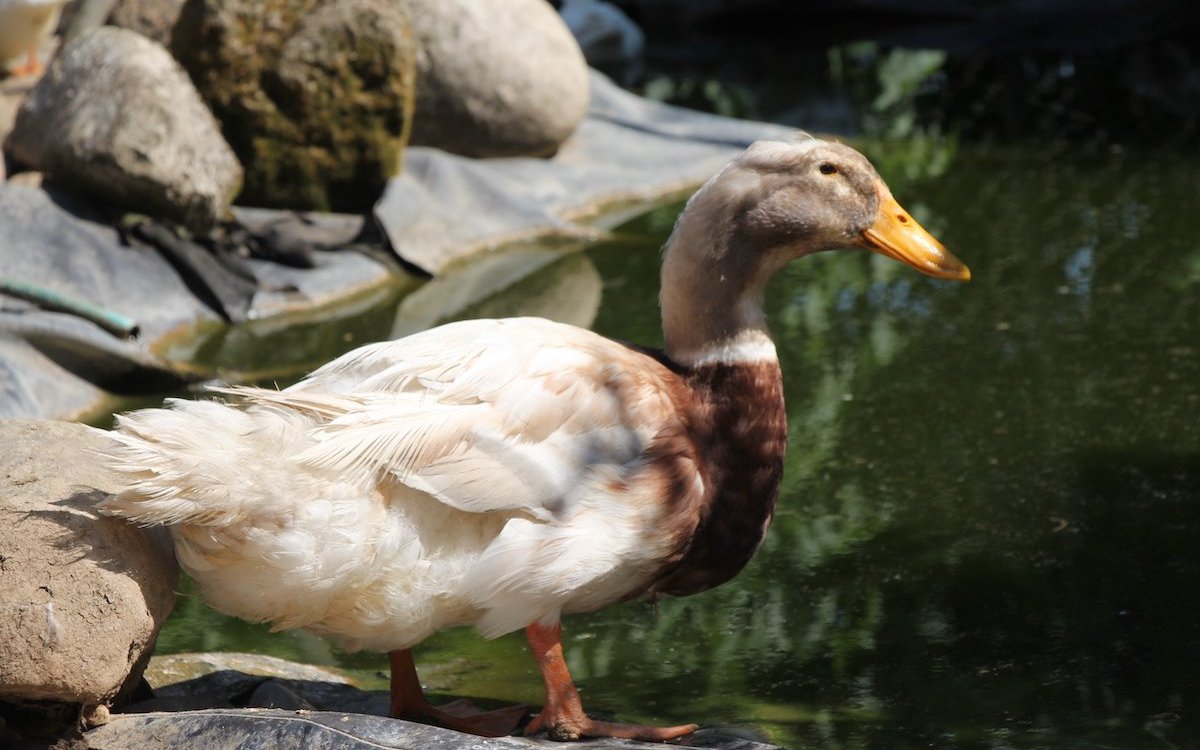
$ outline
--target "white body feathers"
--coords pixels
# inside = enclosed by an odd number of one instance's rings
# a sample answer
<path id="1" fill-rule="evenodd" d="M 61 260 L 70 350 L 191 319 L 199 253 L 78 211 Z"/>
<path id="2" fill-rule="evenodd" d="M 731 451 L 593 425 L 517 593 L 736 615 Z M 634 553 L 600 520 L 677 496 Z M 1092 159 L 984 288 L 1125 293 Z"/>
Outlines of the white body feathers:
<path id="1" fill-rule="evenodd" d="M 457 322 L 396 341 L 365 346 L 334 361 L 285 391 L 237 388 L 244 404 L 174 401 L 171 409 L 144 410 L 119 418 L 117 468 L 128 477 L 128 489 L 106 503 L 104 511 L 142 523 L 170 524 L 181 564 L 197 582 L 205 599 L 223 612 L 285 628 L 302 627 L 334 637 L 347 647 L 384 651 L 411 646 L 442 626 L 471 623 L 489 638 L 568 612 L 594 610 L 644 589 L 667 554 L 658 484 L 643 479 L 646 447 L 675 414 L 653 359 L 585 330 L 538 319 Z"/>

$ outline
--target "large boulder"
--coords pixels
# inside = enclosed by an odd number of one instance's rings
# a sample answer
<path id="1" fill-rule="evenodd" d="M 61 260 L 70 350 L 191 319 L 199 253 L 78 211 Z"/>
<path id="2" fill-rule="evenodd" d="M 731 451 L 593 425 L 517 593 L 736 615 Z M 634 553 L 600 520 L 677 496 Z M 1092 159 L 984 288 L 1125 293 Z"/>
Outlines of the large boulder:
<path id="1" fill-rule="evenodd" d="M 87 32 L 68 44 L 24 102 L 6 146 L 17 160 L 46 173 L 57 183 L 96 195 L 106 201 L 143 213 L 169 218 L 203 231 L 226 212 L 241 183 L 241 167 L 185 73 L 163 47 L 131 31 L 104 26 Z"/>
<path id="2" fill-rule="evenodd" d="M 270 207 L 355 211 L 367 209 L 377 200 L 389 178 L 398 171 L 412 113 L 415 79 L 415 47 L 404 11 L 391 0 L 188 0 L 174 29 L 171 47 L 220 121 L 225 134 L 247 170 L 241 204 Z"/>
<path id="3" fill-rule="evenodd" d="M 471 157 L 487 157 L 552 154 L 574 131 L 586 113 L 589 97 L 587 64 L 573 36 L 551 5 L 543 0 L 510 0 L 500 3 L 471 0 L 399 0 L 407 9 L 420 44 L 418 94 L 412 142 Z"/>
<path id="4" fill-rule="evenodd" d="M 89 706 L 108 703 L 136 682 L 152 651 L 157 633 L 173 606 L 178 570 L 168 537 L 95 513 L 96 504 L 117 488 L 117 476 L 102 466 L 97 452 L 107 443 L 103 433 L 80 424 L 6 419 L 0 425 L 0 551 L 0 702 L 21 703 L 41 701 Z"/>

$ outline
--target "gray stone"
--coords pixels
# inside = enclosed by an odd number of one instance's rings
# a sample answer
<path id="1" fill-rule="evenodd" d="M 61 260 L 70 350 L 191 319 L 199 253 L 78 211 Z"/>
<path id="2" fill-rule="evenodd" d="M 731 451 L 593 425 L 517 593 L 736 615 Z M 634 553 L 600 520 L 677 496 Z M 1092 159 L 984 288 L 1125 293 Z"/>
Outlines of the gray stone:
<path id="1" fill-rule="evenodd" d="M 416 75 L 415 46 L 405 14 L 393 0 L 280 0 L 271 4 L 253 0 L 188 0 L 174 29 L 171 47 L 222 124 L 226 136 L 248 171 L 241 204 L 281 208 L 350 211 L 366 209 L 378 198 L 388 178 L 398 171 L 411 117 Z"/>
<path id="2" fill-rule="evenodd" d="M 196 229 L 207 228 L 224 215 L 241 184 L 241 167 L 182 69 L 161 46 L 128 30 L 105 27 L 89 31 L 67 45 L 23 104 L 6 146 L 16 159 L 49 174 L 57 183 L 95 194 L 104 200 L 139 212 L 174 219 Z"/>
<path id="3" fill-rule="evenodd" d="M 501 4 L 469 0 L 403 0 L 420 43 L 418 92 L 412 142 L 467 156 L 484 157 L 551 154 L 570 136 L 585 115 L 588 99 L 587 67 L 580 49 L 564 23 L 545 0 L 510 0 Z"/>
<path id="4" fill-rule="evenodd" d="M 107 442 L 102 432 L 72 423 L 7 420 L 0 424 L 0 580 L 0 700 L 78 703 L 88 706 L 110 702 L 137 680 L 153 648 L 158 630 L 173 606 L 178 569 L 168 537 L 96 514 L 95 505 L 118 487 L 118 477 L 101 465 L 98 452 Z"/>
<path id="5" fill-rule="evenodd" d="M 108 22 L 113 25 L 134 31 L 165 46 L 169 46 L 173 28 L 179 17 L 186 0 L 118 0 L 109 17 Z"/>

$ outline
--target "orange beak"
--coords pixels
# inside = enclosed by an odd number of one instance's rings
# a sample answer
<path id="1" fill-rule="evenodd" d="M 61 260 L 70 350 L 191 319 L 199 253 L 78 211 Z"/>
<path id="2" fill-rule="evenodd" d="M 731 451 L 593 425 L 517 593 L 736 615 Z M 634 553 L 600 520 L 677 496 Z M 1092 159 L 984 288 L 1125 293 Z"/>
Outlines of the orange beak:
<path id="1" fill-rule="evenodd" d="M 905 263 L 923 273 L 938 278 L 968 281 L 971 277 L 970 270 L 912 218 L 897 202 L 886 187 L 880 183 L 877 188 L 879 192 L 879 209 L 874 223 L 862 233 L 864 246 L 870 250 Z"/>

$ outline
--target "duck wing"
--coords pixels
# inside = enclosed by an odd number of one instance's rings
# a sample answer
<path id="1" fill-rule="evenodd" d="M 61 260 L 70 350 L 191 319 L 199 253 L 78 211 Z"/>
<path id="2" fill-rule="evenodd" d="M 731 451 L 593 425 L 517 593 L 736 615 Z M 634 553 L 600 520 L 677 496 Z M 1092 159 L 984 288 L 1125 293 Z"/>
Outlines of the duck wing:
<path id="1" fill-rule="evenodd" d="M 311 446 L 298 457 L 299 462 L 367 480 L 389 476 L 452 507 L 466 512 L 519 511 L 543 521 L 568 517 L 585 498 L 596 502 L 596 493 L 579 491 L 601 479 L 618 481 L 637 470 L 655 436 L 678 418 L 670 396 L 672 373 L 651 357 L 586 330 L 533 317 L 452 323 L 398 340 L 368 345 L 339 358 L 284 391 L 253 388 L 224 389 L 258 403 L 308 412 L 318 417 Z"/>

